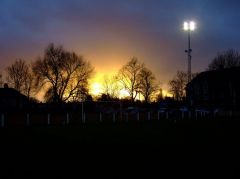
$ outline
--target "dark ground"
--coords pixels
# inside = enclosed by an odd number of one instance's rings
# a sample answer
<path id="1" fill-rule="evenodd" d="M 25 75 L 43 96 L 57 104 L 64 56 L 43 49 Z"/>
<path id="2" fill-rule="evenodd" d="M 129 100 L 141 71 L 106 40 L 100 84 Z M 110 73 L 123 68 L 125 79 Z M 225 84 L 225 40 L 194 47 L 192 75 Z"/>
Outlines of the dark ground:
<path id="1" fill-rule="evenodd" d="M 18 128 L 10 128 L 0 129 L 1 152 L 0 155 L 2 167 L 1 168 L 1 178 L 44 178 L 48 177 L 53 178 L 57 178 L 61 177 L 68 178 L 96 178 L 170 178 L 217 178 L 221 177 L 226 178 L 239 178 L 240 159 L 239 155 L 240 151 L 240 120 L 185 120 L 169 121 L 164 120 L 160 121 L 139 123 L 95 124 L 87 124 L 79 126 L 61 126 Z"/>

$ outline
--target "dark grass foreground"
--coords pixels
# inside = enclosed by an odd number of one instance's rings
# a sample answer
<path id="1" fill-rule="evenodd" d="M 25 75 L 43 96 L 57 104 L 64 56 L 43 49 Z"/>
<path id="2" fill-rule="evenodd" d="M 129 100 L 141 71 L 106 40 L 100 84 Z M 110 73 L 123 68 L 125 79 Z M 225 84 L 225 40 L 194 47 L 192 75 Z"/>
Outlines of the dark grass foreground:
<path id="1" fill-rule="evenodd" d="M 47 178 L 45 177 L 57 178 L 61 177 L 68 178 L 90 178 L 94 177 L 103 178 L 169 178 L 173 177 L 204 178 L 208 177 L 215 178 L 220 176 L 226 178 L 238 177 L 239 168 L 240 138 L 240 121 L 236 120 L 181 120 L 169 121 L 163 120 L 161 121 L 150 121 L 138 123 L 92 124 L 88 124 L 76 126 L 57 126 L 21 128 L 6 128 L 0 130 L 1 151 L 0 155 L 1 159 L 1 178 L 15 178 L 19 177 L 40 178 Z"/>

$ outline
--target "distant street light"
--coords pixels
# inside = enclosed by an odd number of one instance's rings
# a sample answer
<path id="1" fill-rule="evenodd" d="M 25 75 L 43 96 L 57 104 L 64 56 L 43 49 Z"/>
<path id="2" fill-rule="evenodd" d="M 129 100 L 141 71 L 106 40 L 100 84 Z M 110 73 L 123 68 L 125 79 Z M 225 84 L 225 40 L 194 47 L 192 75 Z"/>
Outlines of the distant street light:
<path id="1" fill-rule="evenodd" d="M 183 27 L 184 30 L 188 32 L 188 49 L 184 51 L 188 54 L 188 82 L 192 81 L 191 80 L 191 54 L 192 50 L 190 46 L 190 32 L 195 30 L 196 28 L 196 23 L 193 21 L 189 21 L 191 22 L 184 22 Z"/>

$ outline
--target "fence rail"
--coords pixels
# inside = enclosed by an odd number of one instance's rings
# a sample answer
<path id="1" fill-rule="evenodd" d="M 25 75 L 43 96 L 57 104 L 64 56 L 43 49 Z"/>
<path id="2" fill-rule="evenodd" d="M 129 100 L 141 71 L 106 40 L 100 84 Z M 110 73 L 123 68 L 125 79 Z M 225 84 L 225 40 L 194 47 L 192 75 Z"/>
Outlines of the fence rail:
<path id="1" fill-rule="evenodd" d="M 123 122 L 140 121 L 151 121 L 168 120 L 175 119 L 173 120 L 193 119 L 197 120 L 206 119 L 216 118 L 220 116 L 219 114 L 215 114 L 211 115 L 210 113 L 200 111 L 196 111 L 192 112 L 186 111 L 179 112 L 176 114 L 166 111 L 155 111 L 133 112 L 108 112 L 110 113 L 102 112 L 84 112 L 86 113 L 78 112 L 55 112 L 57 111 L 51 112 L 10 112 L 0 113 L 0 127 L 3 128 L 9 126 L 32 126 L 43 125 L 47 126 L 54 125 L 75 125 L 89 123 L 110 123 Z M 228 113 L 227 117 L 232 117 L 234 113 Z"/>

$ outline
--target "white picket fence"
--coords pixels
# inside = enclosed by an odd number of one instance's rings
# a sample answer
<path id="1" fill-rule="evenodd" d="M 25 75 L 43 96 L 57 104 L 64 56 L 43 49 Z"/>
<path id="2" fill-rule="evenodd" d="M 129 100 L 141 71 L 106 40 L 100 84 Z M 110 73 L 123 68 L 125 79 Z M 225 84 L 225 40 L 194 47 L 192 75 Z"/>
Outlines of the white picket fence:
<path id="1" fill-rule="evenodd" d="M 70 124 L 72 120 L 79 120 L 80 123 L 84 124 L 88 121 L 93 121 L 102 123 L 106 121 L 113 121 L 111 122 L 115 123 L 118 121 L 123 121 L 127 122 L 132 121 L 139 121 L 144 120 L 148 121 L 155 120 L 166 119 L 170 118 L 168 112 L 156 111 L 158 112 L 149 112 L 143 113 L 137 112 L 133 114 L 124 112 L 120 113 L 114 113 L 107 114 L 102 112 L 96 113 L 96 117 L 97 116 L 94 120 L 90 119 L 91 117 L 87 118 L 89 114 L 84 113 L 80 115 L 78 119 L 70 117 L 70 113 L 66 113 L 64 119 L 62 122 L 63 125 L 68 125 Z M 32 113 L 25 113 L 26 116 L 20 118 L 26 118 L 20 120 L 25 120 L 25 126 L 29 127 L 29 126 L 33 125 L 35 119 L 33 115 L 30 114 Z M 43 117 L 42 122 L 43 122 L 48 126 L 52 125 L 52 122 L 53 118 L 51 113 L 46 113 L 45 122 Z M 6 127 L 6 121 L 10 119 L 7 118 L 8 114 L 1 113 L 1 117 L 0 126 L 2 128 Z M 108 120 L 105 119 L 108 118 Z"/>
<path id="2" fill-rule="evenodd" d="M 90 121 L 99 122 L 99 123 L 103 123 L 107 121 L 112 121 L 112 123 L 115 123 L 119 121 L 123 121 L 127 122 L 132 121 L 154 121 L 152 120 L 158 121 L 162 119 L 168 120 L 169 119 L 173 119 L 172 114 L 171 112 L 164 110 L 158 110 L 160 111 L 156 111 L 134 112 L 135 113 L 127 112 L 114 112 L 106 114 L 105 112 L 94 113 L 95 116 L 94 119 L 91 119 L 91 113 L 79 113 L 78 117 L 74 117 L 71 115 L 73 114 L 68 112 L 62 115 L 61 125 L 68 125 L 72 123 L 72 121 L 77 121 L 77 119 L 80 124 L 84 124 Z M 191 112 L 188 110 L 183 108 L 178 111 L 178 117 L 174 116 L 174 119 L 179 119 L 177 120 L 186 119 L 195 119 L 197 120 L 202 119 L 206 119 L 210 116 L 215 118 L 217 116 L 217 112 L 215 115 L 215 113 L 211 116 L 210 112 L 210 111 L 200 109 L 196 109 L 196 110 Z M 25 122 L 24 126 L 33 126 L 35 121 L 34 115 L 31 113 L 24 113 L 25 117 L 22 117 Z M 54 116 L 52 113 L 48 112 L 49 113 L 43 114 L 43 121 L 44 125 L 50 126 L 55 124 L 53 122 Z M 7 126 L 8 122 L 8 115 L 10 114 L 6 114 L 2 113 L 1 115 L 0 113 L 0 128 L 3 128 Z M 36 118 L 36 113 L 35 116 Z"/>

